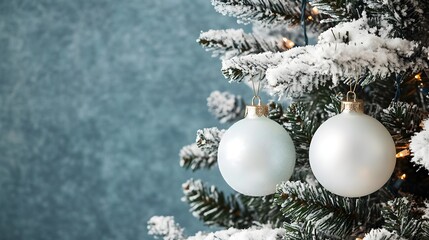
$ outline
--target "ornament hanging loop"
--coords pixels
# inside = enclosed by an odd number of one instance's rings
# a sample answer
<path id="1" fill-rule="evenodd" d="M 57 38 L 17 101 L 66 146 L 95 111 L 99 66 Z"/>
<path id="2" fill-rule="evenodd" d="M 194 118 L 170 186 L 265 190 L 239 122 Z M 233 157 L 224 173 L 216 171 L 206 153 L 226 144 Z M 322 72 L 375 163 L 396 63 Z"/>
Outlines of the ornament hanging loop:
<path id="1" fill-rule="evenodd" d="M 353 98 L 353 102 L 356 102 L 356 93 L 353 91 L 348 91 L 346 95 L 346 101 L 349 102 L 350 102 L 349 98 L 349 94 L 352 94 Z"/>
<path id="2" fill-rule="evenodd" d="M 258 96 L 253 96 L 252 101 L 252 106 L 255 106 L 255 99 L 259 100 L 258 101 L 258 102 L 257 106 L 261 106 L 261 98 Z"/>
<path id="3" fill-rule="evenodd" d="M 268 106 L 263 104 L 259 95 L 260 90 L 261 86 L 261 81 L 262 77 L 260 77 L 258 81 L 258 83 L 257 87 L 255 87 L 255 83 L 253 77 L 252 80 L 252 87 L 254 95 L 252 98 L 252 102 L 251 105 L 246 106 L 245 115 L 245 117 L 253 118 L 257 117 L 268 116 Z M 255 104 L 255 100 L 257 100 L 257 105 Z"/>

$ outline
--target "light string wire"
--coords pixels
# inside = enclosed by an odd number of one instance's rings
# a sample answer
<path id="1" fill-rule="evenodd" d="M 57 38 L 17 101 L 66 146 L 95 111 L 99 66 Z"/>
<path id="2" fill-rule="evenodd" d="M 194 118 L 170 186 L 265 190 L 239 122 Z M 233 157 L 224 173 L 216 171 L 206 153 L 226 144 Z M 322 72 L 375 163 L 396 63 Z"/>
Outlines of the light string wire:
<path id="1" fill-rule="evenodd" d="M 302 0 L 301 11 L 301 25 L 303 29 L 304 38 L 305 42 L 305 45 L 308 45 L 308 39 L 305 18 L 306 4 L 307 6 L 307 0 Z"/>

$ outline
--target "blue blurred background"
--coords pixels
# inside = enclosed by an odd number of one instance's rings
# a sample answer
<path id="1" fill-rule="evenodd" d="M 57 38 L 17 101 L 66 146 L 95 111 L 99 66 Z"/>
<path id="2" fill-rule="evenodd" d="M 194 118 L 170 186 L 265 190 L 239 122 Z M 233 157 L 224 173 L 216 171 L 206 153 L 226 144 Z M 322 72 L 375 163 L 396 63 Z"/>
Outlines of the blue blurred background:
<path id="1" fill-rule="evenodd" d="M 202 224 L 188 212 L 188 206 L 180 201 L 182 195 L 181 184 L 191 177 L 200 178 L 226 188 L 217 170 L 192 173 L 181 169 L 178 164 L 178 153 L 181 147 L 194 141 L 196 129 L 219 125 L 207 111 L 205 98 L 214 90 L 231 90 L 236 93 L 248 91 L 245 86 L 230 86 L 220 73 L 220 62 L 202 50 L 195 41 L 201 30 L 237 27 L 234 19 L 222 16 L 214 11 L 209 0 L 188 1 L 184 0 L 92 0 L 16 0 L 12 1 L 0 0 L 0 240 L 97 239 L 152 239 L 147 235 L 146 222 L 153 215 L 173 215 L 189 234 L 204 229 Z"/>

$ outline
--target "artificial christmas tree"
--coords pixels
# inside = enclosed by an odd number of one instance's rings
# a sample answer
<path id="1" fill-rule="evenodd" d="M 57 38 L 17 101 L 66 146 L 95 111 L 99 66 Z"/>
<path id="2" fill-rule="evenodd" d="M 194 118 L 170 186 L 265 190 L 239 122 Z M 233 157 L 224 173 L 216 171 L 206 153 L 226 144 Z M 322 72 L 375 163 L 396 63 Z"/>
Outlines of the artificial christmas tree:
<path id="1" fill-rule="evenodd" d="M 256 79 L 261 80 L 263 90 L 272 95 L 278 97 L 278 101 L 269 103 L 268 117 L 277 122 L 290 134 L 296 149 L 296 164 L 290 181 L 279 183 L 275 194 L 259 197 L 236 194 L 226 195 L 214 186 L 208 187 L 200 180 L 190 180 L 183 184 L 184 200 L 189 203 L 192 213 L 207 224 L 230 229 L 211 233 L 200 233 L 188 239 L 404 239 L 429 239 L 429 137 L 428 133 L 429 81 L 427 73 L 429 66 L 429 0 L 318 0 L 314 1 L 276 0 L 212 0 L 215 9 L 225 15 L 237 17 L 239 23 L 253 24 L 253 33 L 246 33 L 242 30 L 211 30 L 201 34 L 198 43 L 221 58 L 223 75 L 232 81 L 250 83 Z M 364 112 L 384 125 L 393 140 L 396 151 L 396 165 L 386 184 L 369 195 L 356 198 L 342 197 L 330 192 L 319 183 L 311 171 L 309 157 L 310 143 L 319 126 L 330 118 L 340 113 L 340 104 L 350 90 L 364 100 Z M 196 143 L 182 148 L 180 165 L 186 169 L 213 168 L 216 164 L 218 146 L 225 131 L 215 128 L 198 130 Z M 242 98 L 229 93 L 214 92 L 208 99 L 209 110 L 222 122 L 234 122 L 243 117 L 244 105 Z M 186 239 L 182 230 L 171 217 L 153 217 L 149 223 L 150 233 L 168 239 Z M 353 160 L 362 163 L 369 169 L 372 164 L 387 163 L 386 168 L 392 168 L 387 158 L 371 163 L 364 151 L 375 151 L 363 143 L 353 156 Z M 314 152 L 316 161 L 326 161 L 339 147 L 328 142 L 325 147 Z M 356 173 L 349 177 L 359 184 L 359 178 L 365 178 L 365 174 L 356 169 Z M 347 186 L 347 180 L 342 179 L 341 184 Z"/>

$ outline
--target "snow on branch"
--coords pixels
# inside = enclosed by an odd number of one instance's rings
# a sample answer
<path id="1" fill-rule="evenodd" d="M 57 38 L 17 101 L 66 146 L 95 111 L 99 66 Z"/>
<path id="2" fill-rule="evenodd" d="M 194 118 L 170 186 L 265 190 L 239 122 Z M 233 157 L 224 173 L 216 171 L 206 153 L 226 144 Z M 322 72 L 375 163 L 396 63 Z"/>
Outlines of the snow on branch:
<path id="1" fill-rule="evenodd" d="M 239 82 L 243 80 L 250 80 L 254 78 L 261 78 L 265 77 L 265 72 L 268 68 L 273 67 L 279 64 L 283 59 L 282 53 L 278 53 L 266 52 L 268 53 L 254 54 L 242 57 L 236 57 L 222 62 L 222 71 L 225 77 L 230 79 L 231 81 L 235 81 Z"/>
<path id="2" fill-rule="evenodd" d="M 185 146 L 181 149 L 179 154 L 180 158 L 180 166 L 186 169 L 192 169 L 192 171 L 194 171 L 203 168 L 211 168 L 217 161 L 217 154 L 213 156 L 199 148 L 196 143 L 193 144 Z"/>
<path id="3" fill-rule="evenodd" d="M 190 212 L 196 217 L 203 221 L 207 225 L 214 225 L 224 227 L 247 228 L 251 226 L 253 221 L 251 213 L 247 210 L 247 206 L 239 204 L 239 195 L 232 194 L 226 195 L 221 191 L 220 191 L 214 186 L 206 187 L 201 180 L 196 180 L 190 179 L 182 185 L 184 196 L 181 200 L 187 202 L 190 206 Z"/>
<path id="4" fill-rule="evenodd" d="M 378 218 L 378 206 L 371 203 L 368 198 L 346 198 L 335 195 L 320 187 L 315 187 L 308 184 L 297 181 L 293 182 L 289 181 L 281 184 L 277 187 L 276 198 L 277 204 L 281 205 L 282 211 L 292 222 L 301 223 L 306 222 L 312 224 L 311 228 L 317 228 L 318 232 L 343 237 L 350 235 L 354 229 L 360 225 Z"/>
<path id="5" fill-rule="evenodd" d="M 226 92 L 213 91 L 207 99 L 207 105 L 210 112 L 218 119 L 219 119 L 220 123 L 232 122 L 244 116 L 245 107 L 245 103 L 241 96 L 239 96 Z"/>
<path id="6" fill-rule="evenodd" d="M 211 233 L 206 234 L 200 233 L 193 237 L 189 237 L 188 240 L 257 240 L 261 239 L 268 240 L 280 240 L 284 234 L 285 230 L 281 228 L 273 228 L 269 225 L 264 225 L 260 226 L 256 226 L 246 229 L 240 229 L 230 228 L 226 230 L 222 230 Z"/>
<path id="7" fill-rule="evenodd" d="M 266 40 L 256 36 L 255 34 L 249 34 L 245 33 L 242 29 L 229 29 L 225 30 L 210 30 L 206 32 L 202 32 L 197 40 L 197 42 L 201 45 L 208 51 L 212 51 L 212 57 L 220 56 L 221 59 L 229 59 L 236 56 L 241 56 L 251 54 L 266 52 L 274 52 L 283 51 L 278 42 L 274 41 L 274 39 L 268 39 Z"/>
<path id="8" fill-rule="evenodd" d="M 175 223 L 174 217 L 170 216 L 154 216 L 149 219 L 147 227 L 148 229 L 148 234 L 151 235 L 156 236 L 154 237 L 158 238 L 162 237 L 165 240 L 184 240 L 185 238 L 183 233 L 184 229 L 180 227 L 177 223 Z"/>
<path id="9" fill-rule="evenodd" d="M 394 232 L 391 232 L 385 229 L 373 229 L 368 233 L 364 235 L 366 236 L 362 239 L 365 240 L 404 240 L 406 239 L 402 238 Z"/>
<path id="10" fill-rule="evenodd" d="M 285 52 L 281 53 L 283 61 L 275 67 L 267 69 L 266 76 L 268 83 L 267 89 L 273 94 L 280 95 L 300 95 L 305 92 L 311 91 L 321 85 L 325 85 L 327 81 L 332 81 L 334 85 L 343 80 L 356 77 L 360 74 L 366 74 L 383 78 L 395 73 L 410 71 L 415 71 L 426 68 L 428 65 L 427 59 L 424 59 L 418 45 L 414 42 L 402 39 L 396 38 L 391 39 L 384 36 L 378 36 L 372 33 L 376 30 L 372 29 L 368 26 L 367 18 L 363 17 L 361 19 L 346 23 L 342 23 L 320 35 L 318 44 L 314 46 L 298 47 Z"/>
<path id="11" fill-rule="evenodd" d="M 197 131 L 196 143 L 198 147 L 202 150 L 209 156 L 212 161 L 208 163 L 210 166 L 214 164 L 217 160 L 217 156 L 219 144 L 222 137 L 225 131 L 226 130 L 219 130 L 218 128 L 214 127 L 212 128 L 207 128 L 201 129 Z"/>
<path id="12" fill-rule="evenodd" d="M 417 105 L 410 103 L 403 102 L 397 101 L 399 102 L 392 102 L 388 108 L 384 109 L 380 115 L 380 119 L 383 124 L 389 131 L 396 144 L 404 145 L 408 143 L 413 135 L 421 129 L 420 125 L 422 118 L 422 113 L 420 109 Z"/>
<path id="13" fill-rule="evenodd" d="M 382 0 L 364 0 L 366 5 L 365 8 L 370 18 L 375 18 L 380 19 L 380 24 L 386 25 L 386 28 L 390 29 L 390 36 L 399 37 L 411 40 L 424 40 L 423 36 L 425 35 L 429 29 L 426 22 L 429 18 L 425 19 L 425 13 L 419 6 L 420 4 L 424 5 L 428 3 L 419 3 L 417 0 L 392 0 L 388 1 Z"/>
<path id="14" fill-rule="evenodd" d="M 224 15 L 232 16 L 238 18 L 237 22 L 239 23 L 248 24 L 254 22 L 258 22 L 267 26 L 278 25 L 296 24 L 300 22 L 301 8 L 301 1 L 295 0 L 281 1 L 283 0 L 212 0 L 212 5 L 214 6 L 215 10 Z M 310 15 L 309 7 L 308 6 L 306 15 Z"/>
<path id="15" fill-rule="evenodd" d="M 403 197 L 401 198 L 396 198 L 383 204 L 382 210 L 382 214 L 384 221 L 383 226 L 387 231 L 396 232 L 400 236 L 406 239 L 429 239 L 429 232 L 424 231 L 424 229 L 427 225 L 427 219 L 424 218 L 425 214 L 414 199 Z"/>
<path id="16" fill-rule="evenodd" d="M 410 149 L 413 154 L 411 161 L 416 164 L 429 170 L 429 119 L 424 120 L 424 130 L 421 131 L 411 138 Z"/>

